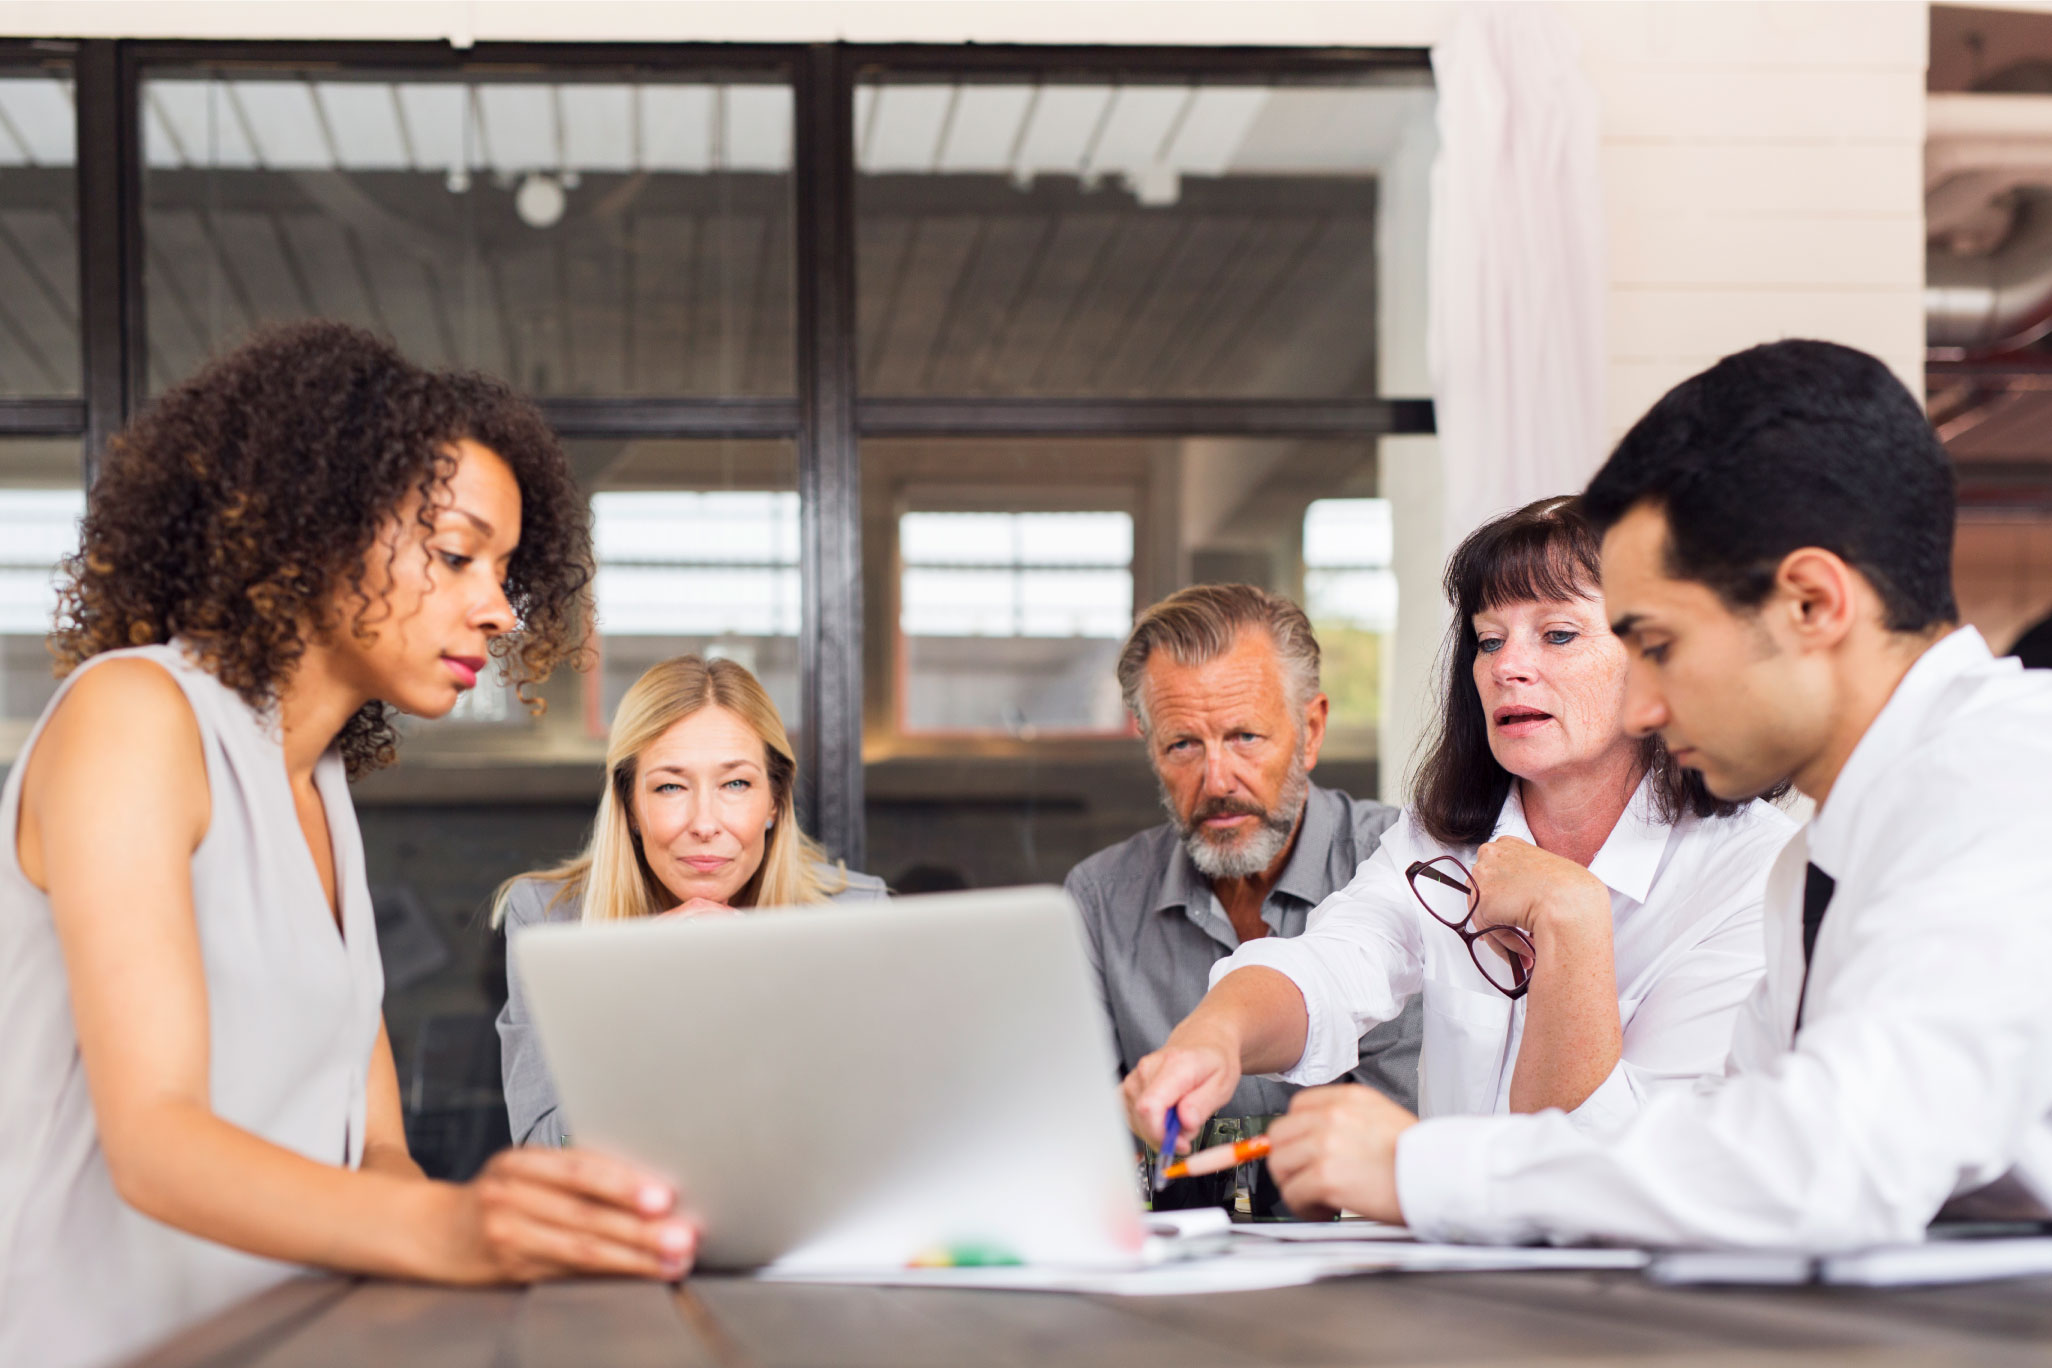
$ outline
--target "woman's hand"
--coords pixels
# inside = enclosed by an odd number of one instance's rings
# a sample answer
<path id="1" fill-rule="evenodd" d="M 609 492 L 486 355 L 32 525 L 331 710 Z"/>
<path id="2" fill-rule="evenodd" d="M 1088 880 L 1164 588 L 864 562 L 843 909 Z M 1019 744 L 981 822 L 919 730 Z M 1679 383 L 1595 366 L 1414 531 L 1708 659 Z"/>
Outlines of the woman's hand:
<path id="1" fill-rule="evenodd" d="M 1288 1115 L 1269 1126 L 1269 1168 L 1291 1212 L 1302 1219 L 1329 1217 L 1343 1208 L 1382 1222 L 1401 1224 L 1403 1220 L 1396 1191 L 1395 1158 L 1398 1137 L 1418 1121 L 1413 1114 L 1371 1089 L 1355 1083 L 1306 1089 L 1294 1096 Z"/>
<path id="2" fill-rule="evenodd" d="M 452 1189 L 454 1207 L 450 1244 L 429 1275 L 439 1280 L 473 1284 L 522 1283 L 577 1274 L 595 1274 L 676 1280 L 692 1265 L 700 1234 L 694 1221 L 680 1210 L 671 1186 L 620 1160 L 590 1151 L 573 1149 L 511 1148 L 496 1154 L 472 1182 Z"/>
<path id="3" fill-rule="evenodd" d="M 1474 919 L 1477 929 L 1506 925 L 1519 927 L 1536 942 L 1563 922 L 1582 924 L 1595 918 L 1607 929 L 1611 916 L 1609 891 L 1587 868 L 1514 837 L 1503 837 L 1481 846 L 1471 868 L 1480 897 Z"/>
<path id="4" fill-rule="evenodd" d="M 735 915 L 738 910 L 728 905 L 705 897 L 694 897 L 660 915 L 664 917 L 691 918 L 703 916 Z"/>

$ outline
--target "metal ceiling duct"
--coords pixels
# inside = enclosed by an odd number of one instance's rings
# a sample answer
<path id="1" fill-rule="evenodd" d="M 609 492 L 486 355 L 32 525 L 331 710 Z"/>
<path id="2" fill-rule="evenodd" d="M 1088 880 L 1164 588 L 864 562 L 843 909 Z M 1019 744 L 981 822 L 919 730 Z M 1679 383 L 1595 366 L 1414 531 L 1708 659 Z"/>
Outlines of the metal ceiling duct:
<path id="1" fill-rule="evenodd" d="M 2052 329 L 2052 94 L 1975 92 L 1933 94 L 1928 98 L 1925 178 L 1928 248 L 1926 285 L 1927 345 L 1960 357 L 2026 345 Z"/>
<path id="2" fill-rule="evenodd" d="M 1934 247 L 1928 254 L 1926 288 L 1927 346 L 1970 352 L 2006 349 L 2026 345 L 2052 330 L 2052 190 L 2024 191 L 2014 230 L 1997 250 L 1980 256 L 1964 256 Z"/>

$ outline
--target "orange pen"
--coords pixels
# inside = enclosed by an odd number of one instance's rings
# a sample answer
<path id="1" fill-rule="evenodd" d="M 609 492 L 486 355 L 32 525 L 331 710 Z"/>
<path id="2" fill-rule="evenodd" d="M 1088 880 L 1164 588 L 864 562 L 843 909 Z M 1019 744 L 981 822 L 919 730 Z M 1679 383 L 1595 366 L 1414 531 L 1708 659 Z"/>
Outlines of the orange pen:
<path id="1" fill-rule="evenodd" d="M 1199 1151 L 1170 1165 L 1162 1176 L 1170 1180 L 1219 1172 L 1243 1163 L 1266 1158 L 1270 1151 L 1270 1138 L 1264 1134 L 1227 1145 L 1220 1145 Z"/>

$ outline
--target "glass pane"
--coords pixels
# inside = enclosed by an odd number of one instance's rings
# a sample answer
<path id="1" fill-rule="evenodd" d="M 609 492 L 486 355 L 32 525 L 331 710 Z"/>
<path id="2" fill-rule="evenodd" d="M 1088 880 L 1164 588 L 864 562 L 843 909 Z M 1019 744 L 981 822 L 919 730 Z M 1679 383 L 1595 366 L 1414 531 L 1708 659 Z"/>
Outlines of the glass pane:
<path id="1" fill-rule="evenodd" d="M 1257 78 L 1079 83 L 895 78 L 879 74 L 856 89 L 859 382 L 868 393 L 893 395 L 1326 396 L 1374 393 L 1376 180 L 1413 124 L 1432 117 L 1429 87 L 1381 84 L 1264 85 Z"/>
<path id="2" fill-rule="evenodd" d="M 145 260 L 150 386 L 158 391 L 262 322 L 315 316 L 342 319 L 388 334 L 420 361 L 485 368 L 538 395 L 788 395 L 793 384 L 790 88 L 741 74 L 672 79 L 642 72 L 539 72 L 518 77 L 335 70 L 237 71 L 162 70 L 144 80 Z"/>
<path id="3" fill-rule="evenodd" d="M 1131 621 L 1133 520 L 1129 512 L 1029 512 L 1014 513 L 908 512 L 899 519 L 901 565 L 899 625 L 904 641 L 905 678 L 901 714 L 906 732 L 1002 730 L 1017 736 L 1055 731 L 1118 732 L 1124 724 L 1115 690 L 1105 691 L 1101 679 Z"/>
<path id="4" fill-rule="evenodd" d="M 86 505 L 77 439 L 14 439 L 0 442 L 0 766 L 10 763 L 29 726 L 46 706 L 56 686 L 46 642 L 57 606 L 56 564 L 78 547 L 78 526 Z"/>
<path id="5" fill-rule="evenodd" d="M 783 442 L 585 441 L 571 444 L 580 469 L 592 475 L 599 645 L 603 662 L 599 716 L 609 720 L 620 698 L 647 667 L 687 651 L 735 659 L 761 678 L 792 733 L 799 725 L 800 540 L 795 448 Z"/>
<path id="6" fill-rule="evenodd" d="M 1191 439 L 1063 441 L 920 439 L 863 444 L 868 826 L 871 872 L 921 887 L 958 878 L 976 886 L 1061 879 L 1078 859 L 1163 820 L 1156 785 L 1118 693 L 1114 664 L 1135 612 L 1187 583 L 1252 581 L 1306 605 L 1321 643 L 1332 722 L 1315 781 L 1368 798 L 1376 793 L 1383 650 L 1396 622 L 1392 545 L 1396 511 L 1379 493 L 1375 442 Z"/>
<path id="7" fill-rule="evenodd" d="M 0 67 L 0 397 L 78 397 L 82 392 L 75 136 L 73 84 L 67 70 Z"/>

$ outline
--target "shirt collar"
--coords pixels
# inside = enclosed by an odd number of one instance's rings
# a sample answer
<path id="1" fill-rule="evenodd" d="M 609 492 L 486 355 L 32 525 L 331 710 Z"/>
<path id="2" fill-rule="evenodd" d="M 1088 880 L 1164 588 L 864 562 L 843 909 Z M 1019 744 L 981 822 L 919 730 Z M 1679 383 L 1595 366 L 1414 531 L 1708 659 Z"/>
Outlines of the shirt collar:
<path id="1" fill-rule="evenodd" d="M 1325 791 L 1309 785 L 1304 808 L 1288 862 L 1264 903 L 1265 909 L 1277 895 L 1286 894 L 1314 907 L 1332 891 L 1326 887 L 1326 865 L 1337 822 L 1336 805 Z M 1180 836 L 1174 841 L 1172 862 L 1161 884 L 1155 912 L 1207 907 L 1213 894 L 1208 880 L 1194 865 Z"/>
<path id="2" fill-rule="evenodd" d="M 1191 860 L 1182 837 L 1171 824 L 1173 839 L 1169 867 L 1161 882 L 1155 912 L 1171 911 L 1202 905 L 1209 891 L 1208 882 Z"/>
<path id="3" fill-rule="evenodd" d="M 1642 778 L 1624 812 L 1587 868 L 1611 890 L 1641 904 L 1646 901 L 1673 830 L 1657 817 L 1651 773 Z M 1493 835 L 1514 837 L 1536 845 L 1522 807 L 1520 786 L 1513 781 Z"/>
<path id="4" fill-rule="evenodd" d="M 1332 796 L 1314 786 L 1308 786 L 1303 811 L 1290 856 L 1269 897 L 1287 895 L 1315 907 L 1332 891 L 1328 875 L 1329 858 L 1336 830 L 1338 803 Z"/>
<path id="5" fill-rule="evenodd" d="M 1964 625 L 1937 641 L 1914 662 L 1856 745 L 1806 830 L 1811 861 L 1826 873 L 1842 878 L 1864 796 L 1897 757 L 1913 747 L 1927 731 L 1931 713 L 1939 706 L 1949 686 L 1970 671 L 1993 661 L 1992 653 L 1977 629 Z"/>

